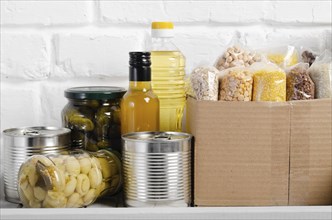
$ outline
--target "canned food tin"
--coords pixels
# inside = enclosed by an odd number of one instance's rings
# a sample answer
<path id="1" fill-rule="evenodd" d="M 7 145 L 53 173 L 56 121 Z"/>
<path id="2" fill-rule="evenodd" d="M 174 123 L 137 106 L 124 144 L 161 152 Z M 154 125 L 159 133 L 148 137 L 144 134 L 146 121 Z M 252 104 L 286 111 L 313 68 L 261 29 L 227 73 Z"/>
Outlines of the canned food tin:
<path id="1" fill-rule="evenodd" d="M 192 136 L 190 134 L 178 132 L 137 132 L 127 134 L 122 136 L 123 143 L 122 148 L 124 183 L 124 187 L 125 205 L 133 207 L 171 206 L 189 206 L 191 199 L 190 193 L 191 191 L 191 140 Z"/>
<path id="2" fill-rule="evenodd" d="M 46 127 L 25 127 L 21 128 L 12 128 L 3 131 L 4 137 L 4 181 L 5 199 L 10 202 L 16 203 L 20 203 L 20 201 L 17 189 L 17 178 L 20 166 L 30 156 L 37 154 L 42 154 L 42 155 L 58 153 L 69 150 L 71 141 L 70 134 L 70 130 L 66 128 Z"/>

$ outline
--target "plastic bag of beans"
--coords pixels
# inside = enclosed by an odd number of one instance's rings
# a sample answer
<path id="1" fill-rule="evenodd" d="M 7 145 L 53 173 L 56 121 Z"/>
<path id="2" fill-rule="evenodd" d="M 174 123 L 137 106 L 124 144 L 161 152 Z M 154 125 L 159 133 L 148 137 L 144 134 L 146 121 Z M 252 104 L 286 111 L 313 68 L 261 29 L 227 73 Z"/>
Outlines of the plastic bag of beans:
<path id="1" fill-rule="evenodd" d="M 238 67 L 233 67 L 235 68 L 231 68 L 221 71 L 219 79 L 219 100 L 224 101 L 251 101 L 252 99 L 252 88 L 253 80 L 252 75 L 249 69 L 248 68 Z"/>
<path id="2" fill-rule="evenodd" d="M 251 66 L 250 69 L 253 75 L 253 94 L 252 101 L 286 101 L 286 74 L 281 68 L 276 65 L 272 63 L 265 63 L 259 62 L 261 63 L 256 63 Z"/>
<path id="3" fill-rule="evenodd" d="M 315 85 L 308 73 L 307 71 L 309 67 L 309 63 L 299 63 L 291 67 L 286 70 L 286 97 L 287 101 L 296 100 L 305 100 L 314 99 L 315 87 Z"/>
<path id="4" fill-rule="evenodd" d="M 240 36 L 236 35 L 232 40 L 227 48 L 218 58 L 215 63 L 215 67 L 219 70 L 222 70 L 234 67 L 247 67 L 253 64 L 253 63 L 261 61 L 261 56 L 255 52 L 249 49 L 245 46 L 245 44 L 240 42 Z"/>
<path id="5" fill-rule="evenodd" d="M 311 78 L 315 84 L 315 98 L 321 99 L 322 98 L 331 98 L 332 96 L 332 64 L 331 57 L 332 59 L 331 53 L 329 50 L 325 50 L 320 56 L 316 58 L 315 62 L 312 64 L 308 70 L 308 72 Z"/>

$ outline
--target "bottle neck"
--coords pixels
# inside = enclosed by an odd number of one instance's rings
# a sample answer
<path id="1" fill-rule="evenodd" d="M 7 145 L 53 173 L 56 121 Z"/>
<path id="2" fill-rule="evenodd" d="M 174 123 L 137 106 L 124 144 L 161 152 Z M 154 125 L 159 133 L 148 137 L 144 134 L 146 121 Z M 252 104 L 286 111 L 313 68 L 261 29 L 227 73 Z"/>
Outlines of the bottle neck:
<path id="1" fill-rule="evenodd" d="M 172 39 L 174 38 L 170 37 L 160 37 L 156 38 L 152 38 L 151 49 L 151 51 L 178 51 L 178 48 L 173 44 Z"/>
<path id="2" fill-rule="evenodd" d="M 131 90 L 147 92 L 147 91 L 151 90 L 151 81 L 130 81 L 129 84 L 129 89 Z"/>

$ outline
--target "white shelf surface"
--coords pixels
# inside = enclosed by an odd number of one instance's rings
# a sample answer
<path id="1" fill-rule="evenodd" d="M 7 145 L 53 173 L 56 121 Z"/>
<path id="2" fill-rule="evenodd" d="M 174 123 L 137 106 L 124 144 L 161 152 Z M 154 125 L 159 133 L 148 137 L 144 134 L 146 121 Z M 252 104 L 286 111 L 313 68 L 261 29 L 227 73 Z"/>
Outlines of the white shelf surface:
<path id="1" fill-rule="evenodd" d="M 276 207 L 211 207 L 169 208 L 117 208 L 105 203 L 97 203 L 87 208 L 59 209 L 38 209 L 18 208 L 18 204 L 13 204 L 2 200 L 1 207 L 1 220 L 10 219 L 29 219 L 33 220 L 42 219 L 81 219 L 79 220 L 92 219 L 258 219 L 313 219 L 332 220 L 332 206 L 298 206 Z"/>

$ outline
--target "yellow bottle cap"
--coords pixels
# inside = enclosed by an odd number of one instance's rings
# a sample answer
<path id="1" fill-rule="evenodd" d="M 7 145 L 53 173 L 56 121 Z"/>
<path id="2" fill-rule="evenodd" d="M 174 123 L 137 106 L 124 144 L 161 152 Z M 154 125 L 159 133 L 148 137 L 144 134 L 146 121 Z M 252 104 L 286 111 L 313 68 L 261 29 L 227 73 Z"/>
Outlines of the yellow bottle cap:
<path id="1" fill-rule="evenodd" d="M 152 22 L 151 28 L 154 29 L 173 29 L 174 27 L 173 23 L 171 22 Z"/>

